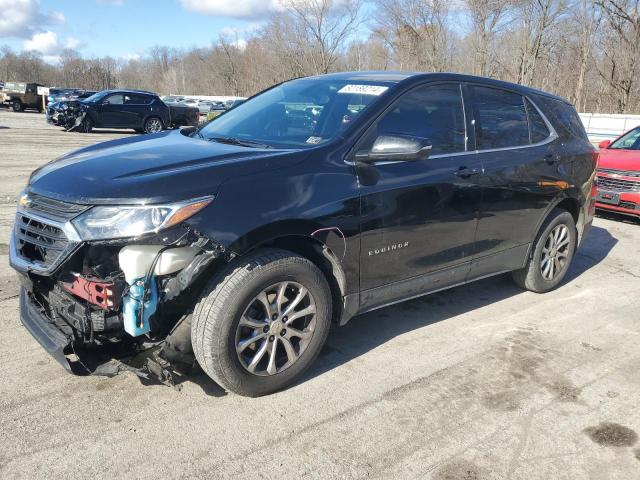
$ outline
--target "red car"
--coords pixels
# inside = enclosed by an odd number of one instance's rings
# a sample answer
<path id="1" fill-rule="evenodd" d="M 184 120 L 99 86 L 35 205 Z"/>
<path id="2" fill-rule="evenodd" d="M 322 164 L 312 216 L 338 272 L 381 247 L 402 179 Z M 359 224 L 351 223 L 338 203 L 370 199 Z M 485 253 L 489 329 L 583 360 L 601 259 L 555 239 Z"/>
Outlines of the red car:
<path id="1" fill-rule="evenodd" d="M 600 148 L 597 175 L 597 189 L 596 208 L 613 211 L 623 214 L 640 217 L 640 125 L 612 141 L 606 139 L 599 144 Z"/>

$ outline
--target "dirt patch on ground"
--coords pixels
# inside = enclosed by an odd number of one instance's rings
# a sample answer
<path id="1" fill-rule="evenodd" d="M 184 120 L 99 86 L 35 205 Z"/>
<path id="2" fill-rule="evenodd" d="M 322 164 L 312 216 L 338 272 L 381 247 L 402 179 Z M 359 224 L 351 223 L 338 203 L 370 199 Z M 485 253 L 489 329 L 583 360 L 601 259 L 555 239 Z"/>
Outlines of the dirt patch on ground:
<path id="1" fill-rule="evenodd" d="M 485 477 L 482 474 L 481 470 L 474 464 L 465 460 L 459 460 L 441 467 L 434 473 L 433 480 L 480 480 Z"/>
<path id="2" fill-rule="evenodd" d="M 601 422 L 598 426 L 585 428 L 584 433 L 588 435 L 592 441 L 602 446 L 621 447 L 626 447 L 633 446 L 638 440 L 638 436 L 636 432 L 629 428 L 615 423 L 605 422 Z M 636 458 L 638 453 L 636 450 Z"/>

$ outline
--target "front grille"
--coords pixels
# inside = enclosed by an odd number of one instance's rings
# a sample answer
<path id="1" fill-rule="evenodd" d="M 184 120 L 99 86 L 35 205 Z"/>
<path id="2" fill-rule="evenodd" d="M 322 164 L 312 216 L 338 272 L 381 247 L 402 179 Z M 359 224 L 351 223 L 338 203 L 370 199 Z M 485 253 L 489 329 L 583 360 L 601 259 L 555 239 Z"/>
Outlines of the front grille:
<path id="1" fill-rule="evenodd" d="M 60 264 L 77 246 L 77 242 L 70 241 L 65 232 L 67 222 L 90 207 L 61 201 L 38 195 L 29 194 L 28 203 L 20 207 L 15 219 L 13 244 L 18 257 L 32 265 L 35 269 L 44 273 L 54 271 Z"/>
<path id="2" fill-rule="evenodd" d="M 16 217 L 16 222 L 14 231 L 18 253 L 23 259 L 48 267 L 52 266 L 65 250 L 68 244 L 68 240 L 64 232 L 58 227 L 30 217 L 26 214 L 18 213 Z"/>
<path id="3" fill-rule="evenodd" d="M 618 175 L 628 177 L 636 177 L 640 178 L 640 171 L 630 171 L 620 170 L 610 169 L 600 168 L 599 167 L 598 172 L 613 175 Z"/>
<path id="4" fill-rule="evenodd" d="M 619 207 L 632 210 L 636 209 L 636 203 L 628 201 L 620 201 L 618 205 Z"/>
<path id="5" fill-rule="evenodd" d="M 603 176 L 598 176 L 597 183 L 598 187 L 601 187 L 606 190 L 625 192 L 633 192 L 640 191 L 640 181 L 627 180 L 618 178 L 607 177 Z"/>
<path id="6" fill-rule="evenodd" d="M 37 214 L 41 214 L 58 222 L 65 222 L 73 218 L 87 209 L 88 206 L 70 203 L 57 200 L 39 195 L 29 194 L 30 203 L 28 207 L 28 212 L 33 212 Z"/>

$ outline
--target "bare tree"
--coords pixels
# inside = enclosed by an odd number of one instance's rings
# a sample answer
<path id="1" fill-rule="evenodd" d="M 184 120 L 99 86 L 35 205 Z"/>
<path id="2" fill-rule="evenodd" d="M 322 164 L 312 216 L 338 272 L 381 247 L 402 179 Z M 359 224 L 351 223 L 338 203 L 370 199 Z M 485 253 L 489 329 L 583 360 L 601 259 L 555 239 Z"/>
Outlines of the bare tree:
<path id="1" fill-rule="evenodd" d="M 446 0 L 376 0 L 377 13 L 374 30 L 377 36 L 384 40 L 388 47 L 394 52 L 398 68 L 437 71 L 444 71 L 450 68 L 451 62 L 449 39 L 451 33 L 448 27 L 448 8 Z"/>
<path id="2" fill-rule="evenodd" d="M 475 52 L 473 67 L 473 73 L 477 75 L 486 76 L 490 76 L 494 74 L 496 70 L 496 63 L 495 59 L 496 47 L 496 37 L 504 25 L 508 21 L 507 17 L 511 6 L 510 0 L 464 0 L 467 9 L 469 14 L 472 30 L 472 47 Z"/>
<path id="3" fill-rule="evenodd" d="M 607 27 L 602 46 L 605 70 L 600 70 L 601 75 L 613 90 L 614 100 L 616 111 L 620 113 L 628 112 L 632 103 L 632 95 L 637 88 L 638 82 L 637 78 L 640 73 L 640 0 L 598 0 L 599 5 L 605 13 L 607 18 Z M 639 100 L 635 100 L 636 105 Z"/>
<path id="4" fill-rule="evenodd" d="M 302 54 L 302 60 L 308 64 L 308 73 L 317 74 L 328 73 L 334 69 L 339 58 L 343 53 L 348 40 L 355 34 L 360 22 L 360 12 L 361 4 L 360 0 L 283 0 L 282 4 L 285 10 L 280 19 L 282 27 L 289 30 L 294 36 L 289 36 L 288 41 L 293 44 L 294 50 Z"/>

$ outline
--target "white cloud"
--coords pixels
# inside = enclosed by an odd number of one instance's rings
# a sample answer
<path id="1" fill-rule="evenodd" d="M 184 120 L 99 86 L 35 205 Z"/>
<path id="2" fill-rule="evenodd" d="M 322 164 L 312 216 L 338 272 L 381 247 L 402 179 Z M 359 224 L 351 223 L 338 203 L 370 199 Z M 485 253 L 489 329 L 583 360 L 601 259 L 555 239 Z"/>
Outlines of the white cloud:
<path id="1" fill-rule="evenodd" d="M 140 54 L 136 53 L 130 53 L 121 57 L 122 60 L 129 61 L 136 61 L 140 60 L 141 56 Z"/>
<path id="2" fill-rule="evenodd" d="M 240 18 L 254 18 L 273 10 L 277 9 L 281 1 L 279 0 L 179 0 L 184 8 L 204 15 L 217 16 Z"/>
<path id="3" fill-rule="evenodd" d="M 34 34 L 32 38 L 24 43 L 24 50 L 36 51 L 46 55 L 55 53 L 59 46 L 58 43 L 57 33 L 50 31 Z"/>
<path id="4" fill-rule="evenodd" d="M 97 2 L 98 4 L 115 6 L 120 6 L 124 5 L 124 0 L 97 0 Z"/>
<path id="5" fill-rule="evenodd" d="M 59 41 L 58 36 L 54 31 L 47 31 L 45 32 L 37 33 L 32 36 L 32 38 L 24 42 L 23 49 L 27 51 L 33 51 L 41 53 L 44 59 L 50 63 L 54 63 L 60 50 L 64 48 L 72 49 L 76 49 L 81 46 L 81 42 L 79 39 L 72 37 L 67 37 L 64 42 Z"/>
<path id="6" fill-rule="evenodd" d="M 79 48 L 81 44 L 80 40 L 74 37 L 68 37 L 65 42 L 64 47 L 70 49 L 74 49 L 74 50 Z"/>
<path id="7" fill-rule="evenodd" d="M 55 23 L 60 23 L 64 21 L 64 15 L 60 12 L 46 12 L 42 11 L 38 0 L 0 0 L 0 37 L 10 37 L 29 38 L 33 36 L 35 32 L 41 31 L 43 26 Z"/>

